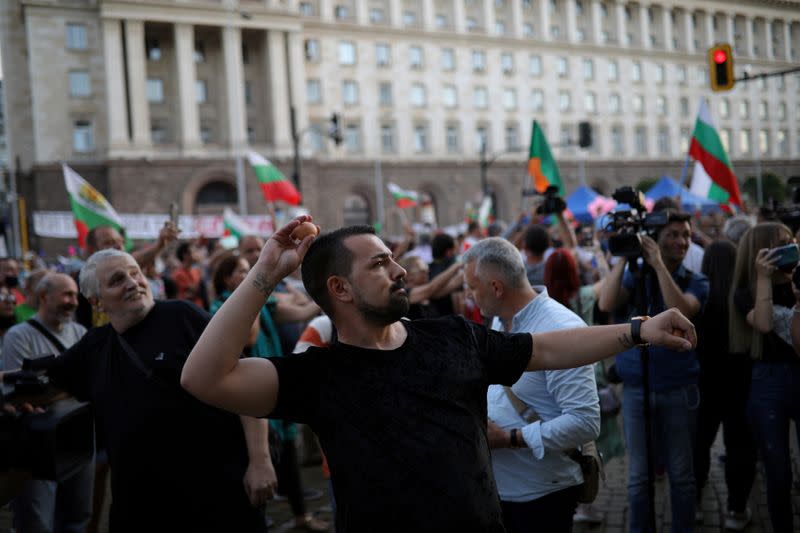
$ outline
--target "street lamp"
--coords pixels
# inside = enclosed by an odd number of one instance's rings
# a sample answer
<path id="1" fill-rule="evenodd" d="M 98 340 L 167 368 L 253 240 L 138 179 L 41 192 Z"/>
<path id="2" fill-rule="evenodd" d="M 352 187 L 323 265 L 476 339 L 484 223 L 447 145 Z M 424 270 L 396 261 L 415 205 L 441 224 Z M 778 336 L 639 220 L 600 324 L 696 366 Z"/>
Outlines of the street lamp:
<path id="1" fill-rule="evenodd" d="M 300 191 L 300 175 L 301 165 L 299 145 L 302 137 L 311 128 L 309 126 L 300 131 L 297 130 L 296 111 L 294 106 L 290 106 L 290 123 L 293 146 L 293 166 L 292 179 L 297 190 Z M 333 113 L 330 120 L 331 124 L 328 133 L 328 137 L 332 139 L 338 147 L 342 141 L 341 131 L 339 125 L 339 113 Z"/>
<path id="2" fill-rule="evenodd" d="M 519 146 L 513 146 L 497 153 L 487 159 L 487 150 L 486 141 L 484 138 L 481 143 L 480 158 L 480 169 L 481 189 L 484 197 L 488 196 L 490 191 L 489 190 L 487 174 L 489 166 L 497 160 L 501 156 L 510 153 L 516 153 L 524 151 L 523 147 Z"/>

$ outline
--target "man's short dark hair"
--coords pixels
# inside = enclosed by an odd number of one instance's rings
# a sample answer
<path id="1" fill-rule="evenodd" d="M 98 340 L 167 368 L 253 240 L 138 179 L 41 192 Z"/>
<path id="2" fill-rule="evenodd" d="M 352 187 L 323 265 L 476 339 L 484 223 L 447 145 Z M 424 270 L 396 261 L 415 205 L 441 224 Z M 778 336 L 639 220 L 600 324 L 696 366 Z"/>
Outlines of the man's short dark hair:
<path id="1" fill-rule="evenodd" d="M 303 283 L 309 295 L 328 315 L 331 310 L 330 301 L 327 291 L 327 281 L 330 276 L 348 276 L 352 270 L 353 253 L 344 244 L 345 239 L 352 236 L 366 234 L 376 235 L 375 229 L 368 225 L 357 225 L 341 228 L 318 236 L 312 243 L 303 260 L 301 270 Z"/>
<path id="2" fill-rule="evenodd" d="M 660 198 L 654 203 L 652 212 L 668 210 L 680 211 L 681 207 L 677 200 L 668 196 Z"/>
<path id="3" fill-rule="evenodd" d="M 98 243 L 97 242 L 97 232 L 102 228 L 111 226 L 96 226 L 88 231 L 86 238 L 86 244 L 88 249 L 93 250 L 97 250 Z"/>
<path id="4" fill-rule="evenodd" d="M 184 241 L 179 244 L 176 250 L 176 256 L 179 261 L 183 262 L 185 257 L 190 251 L 190 242 Z"/>
<path id="5" fill-rule="evenodd" d="M 433 260 L 444 259 L 446 256 L 447 252 L 453 249 L 456 245 L 453 237 L 446 233 L 438 233 L 433 237 L 431 244 L 431 252 Z"/>
<path id="6" fill-rule="evenodd" d="M 527 229 L 524 235 L 524 245 L 526 250 L 535 255 L 543 255 L 550 245 L 550 240 L 549 235 L 545 227 L 537 224 L 532 226 Z"/>

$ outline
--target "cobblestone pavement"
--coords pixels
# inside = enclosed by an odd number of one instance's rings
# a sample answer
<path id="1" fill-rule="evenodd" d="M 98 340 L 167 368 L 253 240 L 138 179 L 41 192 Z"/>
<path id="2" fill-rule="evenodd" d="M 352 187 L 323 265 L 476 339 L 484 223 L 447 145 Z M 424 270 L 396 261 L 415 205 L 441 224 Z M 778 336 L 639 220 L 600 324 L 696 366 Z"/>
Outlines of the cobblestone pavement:
<path id="1" fill-rule="evenodd" d="M 606 467 L 606 482 L 593 506 L 604 515 L 603 524 L 592 526 L 578 523 L 573 530 L 577 533 L 621 533 L 627 530 L 626 463 L 624 457 L 612 460 Z M 698 533 L 724 532 L 724 513 L 726 505 L 727 490 L 725 485 L 723 465 L 719 458 L 724 452 L 720 432 L 712 450 L 711 470 L 708 484 L 703 492 L 702 506 L 704 521 L 695 528 Z M 317 517 L 332 523 L 327 483 L 318 464 L 311 464 L 302 468 L 302 475 L 306 488 L 322 491 L 322 497 L 307 501 L 308 510 Z M 759 466 L 749 505 L 753 513 L 753 521 L 744 531 L 750 533 L 772 533 L 766 505 L 766 495 L 762 472 Z M 274 522 L 271 531 L 281 533 L 300 530 L 293 528 L 294 523 L 288 503 L 284 501 L 272 501 L 267 508 L 267 514 Z M 657 531 L 669 531 L 670 518 L 668 493 L 669 487 L 667 479 L 656 483 Z M 800 531 L 800 489 L 797 482 L 800 478 L 800 459 L 793 432 L 793 463 L 796 482 L 793 491 L 793 501 L 795 512 L 795 531 Z M 0 508 L 0 533 L 10 532 L 10 515 L 8 507 Z M 104 522 L 103 531 L 107 531 L 107 518 Z"/>

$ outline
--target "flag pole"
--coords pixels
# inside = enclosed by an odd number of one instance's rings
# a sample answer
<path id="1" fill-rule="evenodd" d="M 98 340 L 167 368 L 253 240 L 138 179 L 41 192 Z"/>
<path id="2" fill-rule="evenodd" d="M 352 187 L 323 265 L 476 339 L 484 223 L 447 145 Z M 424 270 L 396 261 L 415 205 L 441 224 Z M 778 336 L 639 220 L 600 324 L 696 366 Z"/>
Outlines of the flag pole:
<path id="1" fill-rule="evenodd" d="M 687 173 L 689 164 L 690 162 L 690 156 L 688 152 L 687 152 L 683 166 L 680 179 L 679 182 L 680 186 L 683 187 L 685 183 Z"/>
<path id="2" fill-rule="evenodd" d="M 244 167 L 242 155 L 238 154 L 236 160 L 236 171 L 237 193 L 238 206 L 239 210 L 239 215 L 247 215 L 246 190 Z"/>
<path id="3" fill-rule="evenodd" d="M 384 191 L 382 173 L 382 167 L 380 157 L 375 162 L 375 169 L 374 173 L 376 196 L 377 216 L 377 220 L 380 229 L 379 233 L 382 233 L 384 228 L 384 219 L 385 215 L 384 210 Z"/>

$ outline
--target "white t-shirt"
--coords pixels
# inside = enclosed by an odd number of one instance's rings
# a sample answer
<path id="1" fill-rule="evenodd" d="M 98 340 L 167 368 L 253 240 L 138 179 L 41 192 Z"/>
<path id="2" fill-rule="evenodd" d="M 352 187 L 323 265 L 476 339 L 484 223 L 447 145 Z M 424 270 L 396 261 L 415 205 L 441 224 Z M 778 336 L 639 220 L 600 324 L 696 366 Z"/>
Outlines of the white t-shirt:
<path id="1" fill-rule="evenodd" d="M 23 322 L 10 328 L 4 337 L 2 350 L 3 366 L 5 370 L 13 370 L 21 368 L 23 359 L 35 359 L 44 355 L 59 355 L 59 349 L 55 346 L 41 333 L 27 322 Z M 76 343 L 87 331 L 85 327 L 74 321 L 67 322 L 60 332 L 53 331 L 38 320 L 41 324 L 67 348 Z"/>

